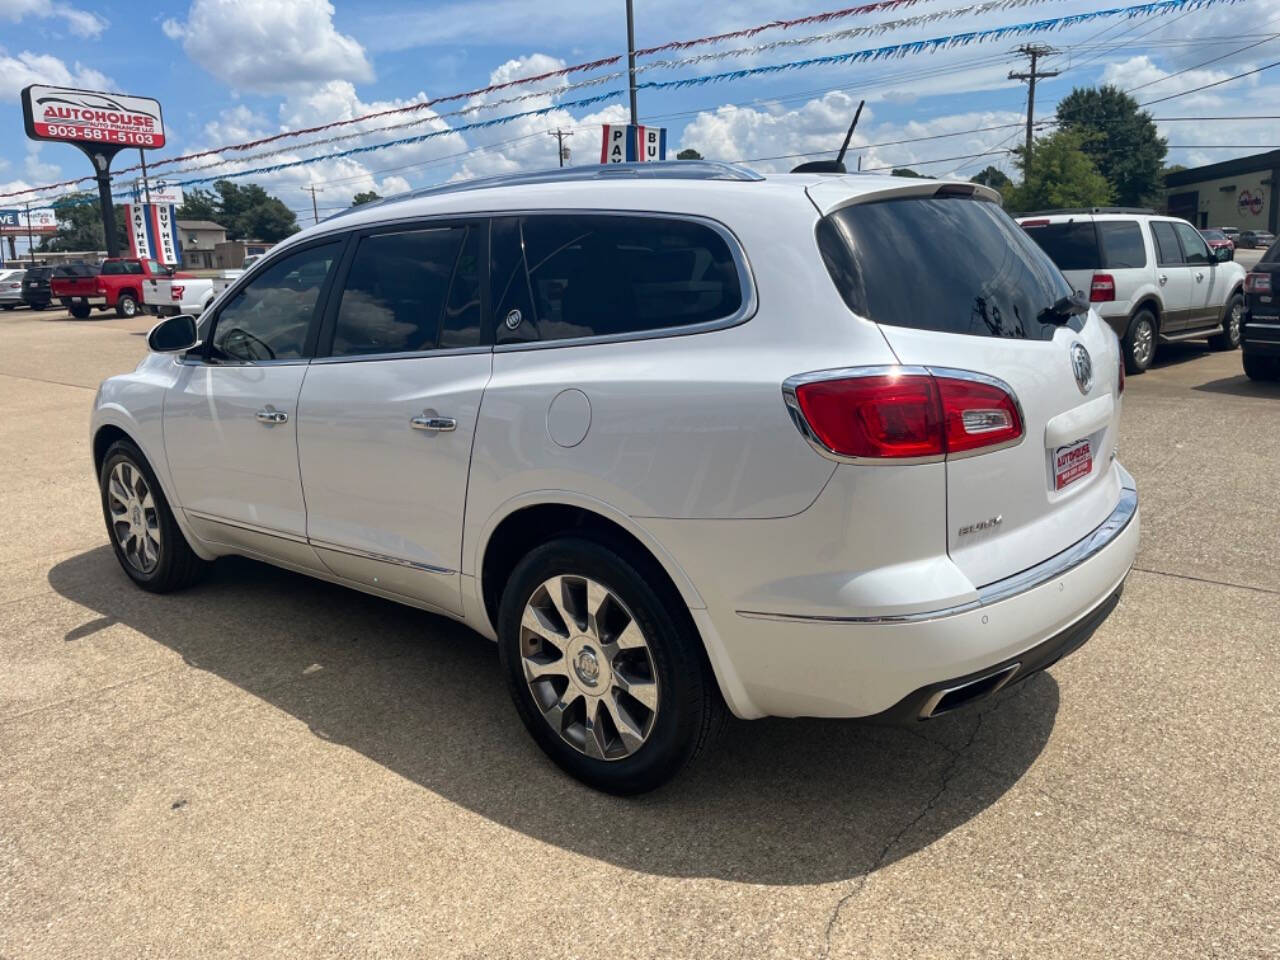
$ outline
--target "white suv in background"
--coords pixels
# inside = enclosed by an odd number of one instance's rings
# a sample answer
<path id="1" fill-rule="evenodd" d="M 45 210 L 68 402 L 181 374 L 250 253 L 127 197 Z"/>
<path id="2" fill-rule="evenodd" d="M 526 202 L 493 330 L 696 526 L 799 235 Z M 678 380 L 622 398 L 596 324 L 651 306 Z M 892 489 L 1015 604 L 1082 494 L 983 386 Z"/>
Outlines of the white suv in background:
<path id="1" fill-rule="evenodd" d="M 164 592 L 190 583 L 218 555 L 241 554 L 459 620 L 499 644 L 501 666 L 519 715 L 536 741 L 564 769 L 604 791 L 637 792 L 663 783 L 702 749 L 723 716 L 879 717 L 915 723 L 983 698 L 1042 669 L 1083 643 L 1115 606 L 1138 545 L 1137 490 L 1115 458 L 1123 379 L 1116 337 L 1000 207 L 996 192 L 971 184 L 863 175 L 759 175 L 738 166 L 685 162 L 575 169 L 454 185 L 354 209 L 289 238 L 220 295 L 200 319 L 170 317 L 149 334 L 152 352 L 134 372 L 104 381 L 92 412 L 92 447 L 108 533 L 122 568 L 141 588 Z"/>
<path id="2" fill-rule="evenodd" d="M 1230 260 L 1231 251 L 1224 249 L 1216 256 L 1196 229 L 1184 220 L 1155 215 L 1153 211 L 1117 208 L 1094 208 L 1086 210 L 1063 210 L 1019 215 L 1019 224 L 1053 259 L 1074 289 L 1085 294 L 1122 340 L 1127 372 L 1140 373 L 1152 364 L 1158 343 L 1206 338 L 1214 349 L 1226 350 L 1238 348 L 1244 308 L 1243 286 L 1246 270 Z"/>

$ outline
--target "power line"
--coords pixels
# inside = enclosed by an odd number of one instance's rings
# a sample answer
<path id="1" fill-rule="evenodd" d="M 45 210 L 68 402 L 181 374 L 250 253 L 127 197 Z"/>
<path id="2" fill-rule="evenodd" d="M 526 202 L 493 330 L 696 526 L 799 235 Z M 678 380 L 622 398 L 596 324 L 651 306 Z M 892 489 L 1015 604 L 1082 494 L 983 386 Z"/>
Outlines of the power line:
<path id="1" fill-rule="evenodd" d="M 1254 69 L 1221 80 L 1206 84 L 1175 94 L 1140 103 L 1139 106 L 1147 106 L 1177 98 L 1226 84 L 1280 65 L 1280 59 Z"/>

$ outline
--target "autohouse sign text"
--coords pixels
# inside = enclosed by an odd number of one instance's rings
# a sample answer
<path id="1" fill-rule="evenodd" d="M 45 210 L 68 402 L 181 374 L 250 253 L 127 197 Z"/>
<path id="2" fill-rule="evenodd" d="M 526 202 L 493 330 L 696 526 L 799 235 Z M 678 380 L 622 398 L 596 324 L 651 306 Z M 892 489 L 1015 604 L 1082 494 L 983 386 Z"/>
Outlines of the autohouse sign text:
<path id="1" fill-rule="evenodd" d="M 23 90 L 23 103 L 28 135 L 35 139 L 87 143 L 97 143 L 146 148 L 164 147 L 165 139 L 161 110 L 158 101 L 148 98 L 38 85 L 33 85 Z"/>

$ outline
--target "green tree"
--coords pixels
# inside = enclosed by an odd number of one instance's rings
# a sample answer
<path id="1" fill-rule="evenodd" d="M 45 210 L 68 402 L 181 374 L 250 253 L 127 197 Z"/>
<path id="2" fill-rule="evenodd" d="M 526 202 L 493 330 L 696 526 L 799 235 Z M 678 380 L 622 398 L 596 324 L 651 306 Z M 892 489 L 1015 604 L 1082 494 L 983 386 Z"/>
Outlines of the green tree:
<path id="1" fill-rule="evenodd" d="M 106 249 L 106 244 L 99 201 L 96 193 L 79 193 L 65 196 L 52 202 L 58 223 L 56 232 L 43 238 L 38 249 L 47 252 L 82 251 L 97 251 Z M 117 240 L 122 251 L 128 250 L 127 223 L 123 207 L 117 204 L 114 208 Z"/>
<path id="2" fill-rule="evenodd" d="M 1004 191 L 1012 186 L 1012 180 L 1002 171 L 993 165 L 988 165 L 985 169 L 972 178 L 970 182 L 991 187 L 997 190 Z"/>
<path id="3" fill-rule="evenodd" d="M 1025 174 L 1022 182 L 1003 192 L 1005 207 L 1013 212 L 1070 207 L 1087 207 L 1107 205 L 1114 201 L 1114 194 L 1111 186 L 1084 149 L 1087 140 L 1083 134 L 1070 130 L 1060 130 L 1053 134 L 1034 140 L 1030 175 L 1026 170 L 1024 151 L 1017 151 L 1017 162 Z"/>
<path id="4" fill-rule="evenodd" d="M 925 175 L 917 172 L 909 168 L 893 168 L 891 172 L 893 176 L 912 178 L 916 178 L 933 179 Z"/>
<path id="5" fill-rule="evenodd" d="M 681 160 L 700 160 L 705 158 L 696 150 L 689 147 L 678 152 L 676 159 Z"/>
<path id="6" fill-rule="evenodd" d="M 1161 167 L 1167 152 L 1167 141 L 1159 135 L 1149 113 L 1141 109 L 1135 99 L 1114 86 L 1105 85 L 1098 88 L 1078 88 L 1058 103 L 1056 114 L 1060 129 L 1076 132 L 1084 136 L 1080 147 L 1093 161 L 1098 171 L 1111 184 L 1114 202 L 1127 207 L 1161 202 Z M 1038 163 L 1033 151 L 1032 166 Z"/>
<path id="7" fill-rule="evenodd" d="M 212 192 L 197 187 L 184 191 L 184 201 L 177 211 L 177 219 L 190 220 L 201 220 L 216 221 L 218 214 L 218 196 Z"/>
<path id="8" fill-rule="evenodd" d="M 254 184 L 240 185 L 224 179 L 215 182 L 213 186 L 218 195 L 218 200 L 215 219 L 226 228 L 230 239 L 251 239 L 269 242 L 279 242 L 299 229 L 295 214 L 280 199 L 270 196 L 261 186 Z"/>
<path id="9" fill-rule="evenodd" d="M 353 207 L 377 201 L 383 199 L 380 195 L 374 191 L 360 192 L 354 195 L 352 203 Z"/>

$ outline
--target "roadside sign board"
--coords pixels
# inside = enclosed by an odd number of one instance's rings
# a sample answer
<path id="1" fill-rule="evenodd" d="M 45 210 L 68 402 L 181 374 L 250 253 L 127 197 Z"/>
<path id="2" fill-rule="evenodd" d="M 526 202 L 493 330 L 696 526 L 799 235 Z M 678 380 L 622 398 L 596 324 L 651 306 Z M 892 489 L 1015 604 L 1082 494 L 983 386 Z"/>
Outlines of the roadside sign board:
<path id="1" fill-rule="evenodd" d="M 639 125 L 604 124 L 600 163 L 643 162 L 666 160 L 666 129 Z"/>
<path id="2" fill-rule="evenodd" d="M 21 95 L 27 136 L 32 139 L 73 143 L 79 145 L 110 145 L 151 149 L 163 147 L 166 143 L 160 104 L 154 99 L 127 95 L 35 84 L 25 88 Z"/>
<path id="3" fill-rule="evenodd" d="M 182 264 L 176 234 L 176 209 L 173 204 L 148 204 L 126 204 L 125 208 L 131 257 L 142 259 L 154 259 L 165 265 L 176 266 Z"/>
<path id="4" fill-rule="evenodd" d="M 30 234 L 50 234 L 56 232 L 57 226 L 56 214 L 51 210 L 30 211 L 30 229 L 28 229 L 28 212 L 24 209 L 14 209 L 0 209 L 0 236 L 25 236 Z"/>
<path id="5" fill-rule="evenodd" d="M 184 195 L 182 187 L 170 184 L 163 180 L 149 180 L 144 188 L 144 180 L 139 179 L 134 181 L 133 196 L 134 201 L 138 203 L 149 202 L 155 204 L 181 206 L 184 201 Z"/>

